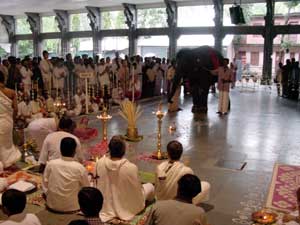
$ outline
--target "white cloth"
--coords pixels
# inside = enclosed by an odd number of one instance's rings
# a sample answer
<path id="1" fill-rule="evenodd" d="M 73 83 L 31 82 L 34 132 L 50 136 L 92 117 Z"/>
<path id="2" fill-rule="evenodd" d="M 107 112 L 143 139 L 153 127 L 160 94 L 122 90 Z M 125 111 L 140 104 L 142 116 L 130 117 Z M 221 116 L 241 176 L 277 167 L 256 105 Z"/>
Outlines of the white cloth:
<path id="1" fill-rule="evenodd" d="M 75 158 L 81 162 L 84 158 L 81 148 L 81 144 L 78 138 L 75 136 L 67 132 L 63 131 L 58 131 L 48 134 L 43 143 L 39 158 L 39 163 L 41 164 L 45 164 L 49 161 L 55 159 L 61 158 L 61 153 L 60 148 L 61 140 L 66 137 L 69 137 L 75 139 L 77 145 Z"/>
<path id="2" fill-rule="evenodd" d="M 96 173 L 99 178 L 97 182 L 97 187 L 102 193 L 104 197 L 104 202 L 103 207 L 101 211 L 100 217 L 104 223 L 114 218 L 118 218 L 124 220 L 130 220 L 137 214 L 143 210 L 145 206 L 145 198 L 143 188 L 139 180 L 138 171 L 137 166 L 125 159 L 118 160 L 113 162 L 109 157 L 103 156 L 96 164 Z"/>
<path id="3" fill-rule="evenodd" d="M 51 82 L 52 74 L 53 67 L 50 61 L 45 59 L 42 59 L 40 63 L 40 67 L 43 79 L 44 85 L 46 90 L 49 90 L 51 86 Z"/>
<path id="4" fill-rule="evenodd" d="M 225 91 L 219 91 L 219 96 L 218 111 L 222 113 L 226 113 L 228 112 L 229 96 L 229 92 Z"/>
<path id="5" fill-rule="evenodd" d="M 54 99 L 51 97 L 49 97 L 46 101 L 46 108 L 48 112 L 55 112 L 56 111 L 55 108 L 54 103 Z"/>
<path id="6" fill-rule="evenodd" d="M 2 222 L 0 222 L 1 225 L 41 225 L 41 223 L 37 216 L 33 214 L 29 214 L 21 213 L 20 214 L 16 214 L 9 217 L 6 221 Z"/>
<path id="7" fill-rule="evenodd" d="M 40 106 L 38 101 L 36 101 L 32 100 L 32 102 L 31 100 L 29 104 L 31 108 L 33 114 L 36 114 L 40 112 L 41 110 Z"/>
<path id="8" fill-rule="evenodd" d="M 156 176 L 155 191 L 157 200 L 165 200 L 174 199 L 177 194 L 178 184 L 178 180 L 183 176 L 187 174 L 194 174 L 193 170 L 189 167 L 185 166 L 182 162 L 177 161 L 173 163 L 166 161 L 157 166 L 156 171 Z M 193 199 L 193 204 L 198 204 L 209 199 L 210 189 L 210 183 L 203 181 L 201 181 L 201 187 L 202 191 Z"/>
<path id="9" fill-rule="evenodd" d="M 30 104 L 27 105 L 24 101 L 23 101 L 19 103 L 18 106 L 18 116 L 31 117 L 32 113 L 32 109 Z"/>
<path id="10" fill-rule="evenodd" d="M 40 151 L 42 147 L 43 143 L 45 139 L 48 134 L 53 132 L 57 130 L 57 125 L 55 119 L 56 118 L 39 118 L 41 119 L 32 120 L 34 121 L 30 122 L 26 130 L 26 139 L 29 138 L 34 139 L 37 145 L 37 151 Z"/>
<path id="11" fill-rule="evenodd" d="M 77 87 L 83 89 L 85 85 L 85 79 L 80 78 L 80 73 L 84 73 L 85 71 L 85 69 L 83 65 L 81 64 L 75 64 L 75 69 L 76 81 Z"/>
<path id="12" fill-rule="evenodd" d="M 103 72 L 106 70 L 107 65 L 100 65 L 97 67 L 98 77 L 98 82 L 100 83 L 102 90 L 106 84 L 108 86 L 110 85 L 109 74 L 107 72 Z"/>
<path id="13" fill-rule="evenodd" d="M 77 196 L 82 187 L 90 186 L 86 169 L 79 163 L 72 158 L 62 157 L 63 158 L 53 160 L 47 163 L 43 176 L 43 188 L 47 197 L 47 206 L 52 209 L 57 211 L 64 212 L 69 212 L 79 210 L 79 205 Z"/>
<path id="14" fill-rule="evenodd" d="M 74 97 L 75 104 L 74 113 L 77 116 L 81 114 L 83 105 L 82 106 L 82 101 L 85 100 L 85 95 L 83 94 L 81 94 L 80 97 L 77 93 Z"/>
<path id="15" fill-rule="evenodd" d="M 0 91 L 0 125 L 1 123 L 0 130 L 0 160 L 5 168 L 10 166 L 20 159 L 21 155 L 20 151 L 16 147 L 13 142 L 13 117 L 12 119 L 13 113 L 12 100 L 8 98 L 5 94 Z"/>
<path id="16" fill-rule="evenodd" d="M 61 90 L 64 89 L 65 78 L 67 77 L 67 72 L 64 67 L 54 67 L 53 72 L 53 76 L 55 79 L 53 83 L 54 83 L 54 88 L 61 89 Z"/>
<path id="17" fill-rule="evenodd" d="M 31 86 L 31 78 L 33 74 L 31 70 L 23 66 L 22 66 L 20 70 L 20 71 L 22 78 L 22 82 L 24 85 L 24 89 L 25 89 L 24 91 L 28 93 L 29 94 L 30 94 Z"/>
<path id="18" fill-rule="evenodd" d="M 191 204 L 174 200 L 167 200 L 163 201 L 159 201 L 155 204 L 151 210 L 150 214 L 146 223 L 146 225 L 206 225 L 207 223 L 206 215 L 204 211 L 201 207 Z"/>

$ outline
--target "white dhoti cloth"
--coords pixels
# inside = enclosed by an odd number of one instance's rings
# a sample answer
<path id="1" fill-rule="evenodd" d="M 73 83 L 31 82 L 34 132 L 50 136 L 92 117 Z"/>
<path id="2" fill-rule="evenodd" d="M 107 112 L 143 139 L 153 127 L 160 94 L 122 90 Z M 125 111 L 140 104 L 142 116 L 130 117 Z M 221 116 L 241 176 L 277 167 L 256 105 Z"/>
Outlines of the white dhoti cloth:
<path id="1" fill-rule="evenodd" d="M 6 168 L 12 165 L 18 161 L 20 159 L 21 155 L 20 151 L 16 147 L 13 142 L 13 121 L 12 114 L 13 116 L 12 100 L 8 98 L 5 94 L 0 91 L 0 125 L 1 123 L 0 130 L 0 161 L 3 165 L 5 169 Z"/>

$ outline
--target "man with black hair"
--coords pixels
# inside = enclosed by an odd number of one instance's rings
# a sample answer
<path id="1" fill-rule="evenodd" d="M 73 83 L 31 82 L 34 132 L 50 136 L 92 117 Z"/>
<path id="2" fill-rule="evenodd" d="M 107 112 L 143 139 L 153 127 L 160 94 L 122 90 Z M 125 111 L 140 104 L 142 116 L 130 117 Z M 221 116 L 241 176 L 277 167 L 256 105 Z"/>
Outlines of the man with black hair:
<path id="1" fill-rule="evenodd" d="M 186 174 L 193 174 L 193 170 L 180 161 L 183 151 L 183 147 L 181 143 L 175 140 L 172 141 L 167 144 L 167 151 L 169 160 L 164 162 L 157 166 L 156 173 L 155 193 L 158 200 L 167 200 L 175 198 L 177 191 L 177 184 L 179 179 Z M 204 181 L 200 183 L 202 187 L 202 192 L 194 199 L 194 203 L 197 204 L 206 200 L 208 200 L 209 196 L 210 184 Z"/>
<path id="2" fill-rule="evenodd" d="M 101 211 L 100 216 L 103 222 L 110 221 L 114 219 L 119 219 L 127 221 L 133 219 L 133 217 L 144 209 L 146 200 L 152 201 L 154 197 L 154 188 L 152 184 L 146 184 L 142 185 L 139 180 L 138 170 L 137 166 L 127 160 L 124 157 L 126 149 L 126 144 L 120 137 L 115 136 L 110 140 L 109 147 L 110 157 L 103 156 L 96 164 L 96 174 L 99 178 L 97 181 L 97 188 L 103 193 L 104 199 L 103 209 Z"/>
<path id="3" fill-rule="evenodd" d="M 23 212 L 26 206 L 26 194 L 18 190 L 10 189 L 6 191 L 5 191 L 2 196 L 2 209 L 4 213 L 8 216 L 8 218 L 5 222 L 0 222 L 1 225 L 41 225 L 40 221 L 39 220 L 36 215 L 32 214 L 27 214 Z"/>
<path id="4" fill-rule="evenodd" d="M 148 220 L 146 224 L 149 225 L 206 225 L 207 223 L 206 216 L 204 211 L 201 207 L 193 205 L 192 202 L 193 198 L 198 195 L 201 191 L 201 183 L 198 177 L 190 174 L 186 174 L 179 179 L 178 184 L 178 188 L 176 198 L 171 200 L 159 201 L 154 205 L 149 216 Z"/>
<path id="5" fill-rule="evenodd" d="M 80 208 L 78 202 L 77 196 L 82 187 L 86 187 L 90 185 L 87 172 L 83 165 L 82 165 L 74 159 L 77 144 L 75 139 L 70 137 L 66 137 L 61 140 L 60 149 L 62 157 L 61 158 L 52 160 L 47 163 L 43 176 L 43 188 L 46 195 L 46 202 L 48 209 L 56 212 L 65 213 L 70 213 L 77 212 Z"/>
<path id="6" fill-rule="evenodd" d="M 103 204 L 103 198 L 102 194 L 97 188 L 89 187 L 83 187 L 78 194 L 78 200 L 80 207 L 81 212 L 84 214 L 85 218 L 89 225 L 104 225 L 99 217 L 99 214 L 102 208 Z"/>
<path id="7" fill-rule="evenodd" d="M 59 122 L 58 127 L 58 131 L 48 134 L 44 141 L 40 154 L 39 158 L 40 168 L 40 172 L 42 172 L 45 167 L 46 163 L 51 160 L 60 158 L 61 156 L 60 149 L 60 145 L 63 138 L 68 137 L 73 138 L 76 142 L 76 151 L 75 158 L 80 162 L 82 162 L 84 158 L 81 148 L 81 144 L 79 139 L 75 136 L 72 133 L 75 127 L 75 123 L 72 119 L 68 118 L 62 118 Z"/>

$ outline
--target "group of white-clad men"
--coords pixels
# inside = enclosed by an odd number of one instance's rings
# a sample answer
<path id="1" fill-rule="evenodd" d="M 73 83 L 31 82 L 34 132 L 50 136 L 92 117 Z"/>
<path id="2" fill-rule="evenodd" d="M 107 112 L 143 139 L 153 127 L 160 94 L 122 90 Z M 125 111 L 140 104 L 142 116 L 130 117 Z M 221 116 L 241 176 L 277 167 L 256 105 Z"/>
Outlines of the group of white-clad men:
<path id="1" fill-rule="evenodd" d="M 108 153 L 98 160 L 95 165 L 93 175 L 96 180 L 96 185 L 93 187 L 97 189 L 103 194 L 103 205 L 100 213 L 97 219 L 100 222 L 111 222 L 116 220 L 125 221 L 129 221 L 133 219 L 135 215 L 143 211 L 147 202 L 151 202 L 155 199 L 159 201 L 153 206 L 149 219 L 148 224 L 166 225 L 171 224 L 199 224 L 203 225 L 207 224 L 205 213 L 202 208 L 197 205 L 202 202 L 208 200 L 209 196 L 210 186 L 208 182 L 200 182 L 194 174 L 192 169 L 184 165 L 180 160 L 183 150 L 182 144 L 177 141 L 172 141 L 167 145 L 168 159 L 156 167 L 156 174 L 155 185 L 150 183 L 142 184 L 140 183 L 138 167 L 125 158 L 126 150 L 126 144 L 122 138 L 118 136 L 111 137 L 108 147 Z M 46 206 L 51 211 L 62 213 L 70 213 L 79 211 L 82 207 L 78 201 L 78 193 L 84 188 L 92 185 L 87 169 L 81 164 L 84 160 L 84 156 L 79 139 L 72 134 L 74 127 L 74 122 L 68 118 L 63 118 L 58 121 L 53 118 L 41 118 L 32 122 L 28 128 L 32 135 L 41 135 L 36 138 L 44 139 L 40 152 L 39 160 L 40 170 L 43 174 L 43 191 L 46 197 Z M 182 177 L 185 177 L 182 184 L 179 183 Z M 192 188 L 188 182 L 192 182 L 194 184 Z M 178 186 L 182 185 L 180 191 Z M 181 212 L 174 213 L 176 210 Z"/>

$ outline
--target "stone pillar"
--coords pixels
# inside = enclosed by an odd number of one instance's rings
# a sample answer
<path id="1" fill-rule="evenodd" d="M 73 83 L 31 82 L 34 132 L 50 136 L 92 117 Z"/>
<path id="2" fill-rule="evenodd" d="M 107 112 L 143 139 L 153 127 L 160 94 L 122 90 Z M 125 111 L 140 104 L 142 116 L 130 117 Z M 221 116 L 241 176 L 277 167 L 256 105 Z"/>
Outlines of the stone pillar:
<path id="1" fill-rule="evenodd" d="M 136 32 L 137 26 L 137 12 L 136 5 L 132 4 L 123 3 L 124 10 L 124 14 L 126 18 L 125 24 L 126 23 L 129 29 L 128 33 L 129 45 L 129 55 L 130 57 L 136 55 L 137 49 L 137 36 Z"/>
<path id="2" fill-rule="evenodd" d="M 17 45 L 15 37 L 16 28 L 15 25 L 15 18 L 13 16 L 5 15 L 0 15 L 0 16 L 2 19 L 2 23 L 5 27 L 9 37 L 9 42 L 11 45 L 11 53 L 9 53 L 13 56 L 16 56 L 17 54 Z"/>
<path id="3" fill-rule="evenodd" d="M 224 36 L 223 27 L 223 6 L 224 8 L 223 0 L 213 0 L 214 6 L 215 16 L 214 20 L 215 24 L 214 37 L 214 48 L 220 52 L 222 53 L 223 49 L 223 47 L 222 42 L 225 35 Z"/>
<path id="4" fill-rule="evenodd" d="M 54 10 L 55 14 L 56 14 L 55 18 L 58 23 L 58 27 L 61 33 L 61 53 L 64 58 L 66 54 L 69 53 L 69 39 L 67 35 L 67 33 L 69 30 L 69 16 L 67 11 L 63 10 Z"/>
<path id="5" fill-rule="evenodd" d="M 273 53 L 273 41 L 276 35 L 275 36 L 274 27 L 274 14 L 275 0 L 267 0 L 266 2 L 267 12 L 265 18 L 265 23 L 263 37 L 264 35 L 264 50 L 263 69 L 262 80 L 262 84 L 269 84 L 272 78 L 272 57 L 271 57 Z"/>
<path id="6" fill-rule="evenodd" d="M 27 17 L 27 22 L 29 23 L 31 31 L 32 31 L 33 41 L 33 55 L 36 56 L 36 57 L 41 55 L 41 42 L 40 38 L 41 24 L 40 15 L 37 13 L 26 13 Z"/>
<path id="7" fill-rule="evenodd" d="M 88 15 L 87 15 L 90 21 L 90 25 L 93 33 L 93 57 L 95 58 L 96 55 L 100 53 L 101 49 L 101 45 L 99 40 L 99 36 L 98 34 L 101 29 L 101 15 L 100 8 L 96 7 L 91 7 L 87 6 L 86 8 L 88 11 Z"/>
<path id="8" fill-rule="evenodd" d="M 169 30 L 168 33 L 169 41 L 168 58 L 170 59 L 175 58 L 176 54 L 177 47 L 177 43 L 178 35 L 176 31 L 177 25 L 178 13 L 177 9 L 177 5 L 175 1 L 167 0 L 165 0 L 167 17 L 167 22 Z"/>

